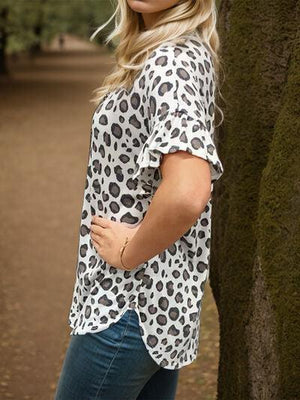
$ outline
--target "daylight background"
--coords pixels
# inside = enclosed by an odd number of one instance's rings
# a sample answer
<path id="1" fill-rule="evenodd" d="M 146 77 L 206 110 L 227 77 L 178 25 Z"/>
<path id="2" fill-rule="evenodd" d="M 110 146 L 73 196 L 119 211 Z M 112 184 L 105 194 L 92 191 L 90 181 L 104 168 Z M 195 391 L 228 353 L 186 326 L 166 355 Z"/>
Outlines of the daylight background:
<path id="1" fill-rule="evenodd" d="M 211 273 L 206 286 L 202 311 L 199 350 L 197 360 L 181 370 L 176 400 L 253 400 L 295 400 L 300 392 L 299 343 L 299 276 L 300 254 L 299 215 L 300 211 L 299 118 L 299 2 L 292 0 L 223 0 L 218 2 L 222 62 L 224 75 L 220 103 L 226 116 L 217 133 L 219 153 L 225 168 L 224 176 L 215 185 L 213 196 L 213 215 Z M 84 187 L 91 121 L 95 106 L 90 101 L 93 89 L 99 86 L 109 69 L 107 62 L 112 59 L 115 42 L 105 47 L 102 42 L 114 25 L 113 21 L 90 43 L 89 36 L 113 13 L 113 2 L 101 0 L 0 0 L 0 72 L 1 208 L 1 271 L 0 308 L 1 338 L 0 399 L 30 399 L 47 400 L 53 397 L 69 338 L 68 316 L 75 276 L 75 267 L 82 198 Z"/>

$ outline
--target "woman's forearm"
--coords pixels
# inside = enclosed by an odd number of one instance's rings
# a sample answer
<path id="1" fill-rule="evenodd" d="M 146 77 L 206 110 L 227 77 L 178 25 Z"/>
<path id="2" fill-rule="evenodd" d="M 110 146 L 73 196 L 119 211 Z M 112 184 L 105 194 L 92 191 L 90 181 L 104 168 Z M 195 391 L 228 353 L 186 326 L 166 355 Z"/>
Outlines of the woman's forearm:
<path id="1" fill-rule="evenodd" d="M 183 235 L 196 221 L 204 209 L 208 200 L 204 194 L 201 200 L 201 195 L 196 198 L 190 193 L 180 187 L 178 182 L 164 182 L 164 179 L 153 196 L 151 203 L 143 220 L 138 230 L 126 247 L 123 253 L 122 259 L 126 267 L 132 269 L 145 262 L 160 253 L 171 245 Z"/>

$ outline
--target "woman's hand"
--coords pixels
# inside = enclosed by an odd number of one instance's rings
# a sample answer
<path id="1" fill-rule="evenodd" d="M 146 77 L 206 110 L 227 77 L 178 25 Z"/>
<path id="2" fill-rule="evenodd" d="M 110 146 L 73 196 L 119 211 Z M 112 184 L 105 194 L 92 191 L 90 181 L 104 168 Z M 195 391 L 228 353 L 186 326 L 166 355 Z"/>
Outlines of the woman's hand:
<path id="1" fill-rule="evenodd" d="M 124 270 L 120 258 L 120 251 L 121 247 L 124 243 L 127 235 L 130 241 L 139 228 L 140 224 L 132 228 L 127 225 L 123 223 L 117 222 L 104 218 L 96 216 L 92 216 L 91 232 L 91 236 L 92 242 L 98 253 L 103 259 L 111 265 L 117 268 Z M 127 266 L 126 264 L 126 268 L 132 269 L 135 267 Z"/>

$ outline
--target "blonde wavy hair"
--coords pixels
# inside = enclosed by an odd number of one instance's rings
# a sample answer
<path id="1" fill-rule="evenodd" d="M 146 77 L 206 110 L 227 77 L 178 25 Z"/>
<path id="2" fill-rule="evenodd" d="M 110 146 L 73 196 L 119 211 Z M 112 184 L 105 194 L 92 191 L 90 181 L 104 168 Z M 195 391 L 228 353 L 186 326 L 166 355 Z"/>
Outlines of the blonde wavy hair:
<path id="1" fill-rule="evenodd" d="M 217 15 L 215 0 L 181 0 L 173 6 L 165 10 L 150 29 L 145 29 L 144 23 L 141 14 L 136 12 L 129 7 L 126 0 L 117 0 L 116 10 L 106 23 L 97 28 L 90 38 L 90 42 L 115 16 L 115 28 L 106 38 L 104 42 L 106 45 L 111 41 L 117 38 L 118 44 L 114 51 L 116 60 L 113 70 L 108 76 L 106 76 L 101 87 L 94 89 L 95 95 L 90 101 L 96 104 L 100 102 L 106 94 L 122 86 L 129 89 L 133 83 L 135 77 L 142 68 L 150 53 L 157 47 L 164 42 L 183 43 L 185 35 L 192 33 L 196 34 L 210 52 L 214 64 L 216 88 L 220 96 L 219 74 L 220 70 L 220 61 L 218 53 L 219 47 L 219 37 L 216 29 Z M 223 120 L 223 113 L 216 103 L 216 108 L 219 112 L 221 116 L 220 125 Z"/>

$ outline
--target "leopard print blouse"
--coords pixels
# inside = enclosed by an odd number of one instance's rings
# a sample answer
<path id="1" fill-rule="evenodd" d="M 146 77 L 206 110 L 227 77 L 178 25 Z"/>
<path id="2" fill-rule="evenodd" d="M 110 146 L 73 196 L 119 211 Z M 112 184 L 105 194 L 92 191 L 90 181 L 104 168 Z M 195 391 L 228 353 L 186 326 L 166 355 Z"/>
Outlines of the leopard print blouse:
<path id="1" fill-rule="evenodd" d="M 72 329 L 70 335 L 80 335 L 90 332 L 100 332 L 118 321 L 129 308 L 134 309 L 138 316 L 141 336 L 150 355 L 160 366 L 169 369 L 178 369 L 196 359 L 199 341 L 201 304 L 205 285 L 209 275 L 209 267 L 211 232 L 211 198 L 196 222 L 183 236 L 163 251 L 131 271 L 125 271 L 108 264 L 99 256 L 91 242 L 90 234 L 91 216 L 96 215 L 135 226 L 141 222 L 161 181 L 160 166 L 162 155 L 182 150 L 208 161 L 211 173 L 211 186 L 223 173 L 223 166 L 218 156 L 214 140 L 214 111 L 215 81 L 212 58 L 207 48 L 198 37 L 193 34 L 187 36 L 182 44 L 165 42 L 153 50 L 135 79 L 130 90 L 120 87 L 106 95 L 93 114 L 86 181 L 84 192 L 76 269 L 76 278 L 69 317 L 69 324 Z"/>

